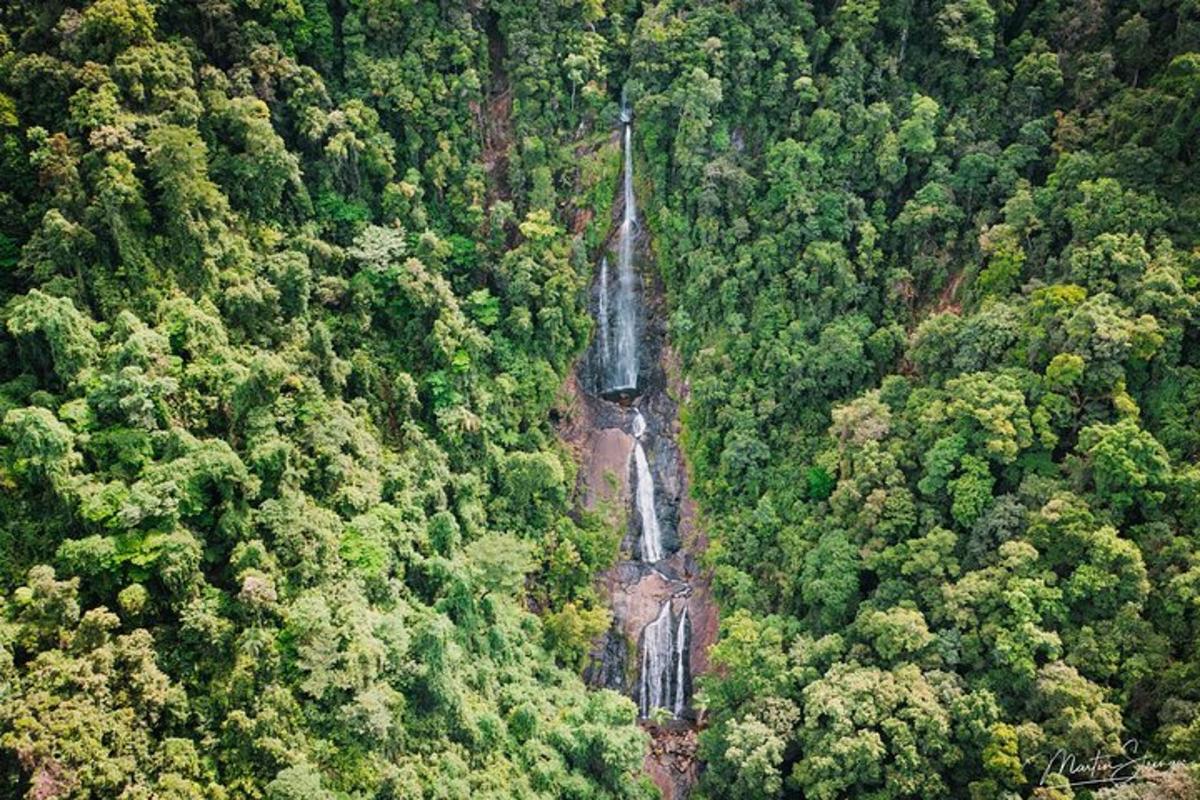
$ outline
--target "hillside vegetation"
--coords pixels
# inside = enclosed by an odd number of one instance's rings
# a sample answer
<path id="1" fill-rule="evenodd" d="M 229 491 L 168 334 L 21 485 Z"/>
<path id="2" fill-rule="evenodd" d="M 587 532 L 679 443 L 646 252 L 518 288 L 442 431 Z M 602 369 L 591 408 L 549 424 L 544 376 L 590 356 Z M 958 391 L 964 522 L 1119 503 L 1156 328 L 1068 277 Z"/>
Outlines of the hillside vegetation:
<path id="1" fill-rule="evenodd" d="M 652 216 L 661 267 L 673 301 L 672 333 L 692 382 L 685 443 L 714 545 L 710 553 L 726 623 L 703 692 L 713 723 L 703 736 L 708 798 L 1066 798 L 1050 761 L 1060 749 L 1085 762 L 1134 740 L 1129 756 L 1194 762 L 1200 755 L 1200 357 L 1200 183 L 1200 10 L 1188 3 L 847 1 L 835 4 L 664 2 L 646 9 L 630 46 L 642 145 L 656 195 Z"/>
<path id="2" fill-rule="evenodd" d="M 577 673 L 590 639 L 608 623 L 590 581 L 616 554 L 616 533 L 600 519 L 568 514 L 575 465 L 558 445 L 548 416 L 567 370 L 590 334 L 582 293 L 591 267 L 558 211 L 575 189 L 567 135 L 609 105 L 592 36 L 578 32 L 597 10 L 500 3 L 474 11 L 450 2 L 6 2 L 0 12 L 0 584 L 0 796 L 36 798 L 538 798 L 647 796 L 635 704 L 612 693 L 586 691 Z M 486 115 L 504 96 L 511 108 L 501 120 Z M 564 67 L 556 53 L 565 46 L 580 54 Z"/>

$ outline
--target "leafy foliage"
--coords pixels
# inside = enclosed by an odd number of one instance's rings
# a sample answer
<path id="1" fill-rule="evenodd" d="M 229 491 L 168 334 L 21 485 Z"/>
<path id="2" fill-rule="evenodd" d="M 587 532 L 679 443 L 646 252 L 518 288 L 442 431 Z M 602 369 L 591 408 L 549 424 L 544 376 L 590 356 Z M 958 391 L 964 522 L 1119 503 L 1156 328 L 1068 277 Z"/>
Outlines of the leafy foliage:
<path id="1" fill-rule="evenodd" d="M 1054 751 L 1117 753 L 1130 738 L 1161 759 L 1200 761 L 1200 471 L 1200 275 L 1197 131 L 1200 127 L 1200 17 L 1194 3 L 994 2 L 480 2 L 9 2 L 0 13 L 0 776 L 5 796 L 151 798 L 642 797 L 654 792 L 636 773 L 646 745 L 627 699 L 584 689 L 576 674 L 589 642 L 609 624 L 592 579 L 615 558 L 616 535 L 601 518 L 570 509 L 576 469 L 548 423 L 563 379 L 591 333 L 584 300 L 592 253 L 604 239 L 619 162 L 608 134 L 623 82 L 634 105 L 639 191 L 667 293 L 671 335 L 690 383 L 683 442 L 712 543 L 709 560 L 725 621 L 700 690 L 707 797 L 1084 798 L 1065 775 L 1042 776 Z M 1185 763 L 1099 796 L 1190 796 L 1196 781 Z"/>
<path id="2" fill-rule="evenodd" d="M 1197 202 L 1193 65 L 1200 42 L 1200 18 L 1187 3 L 1122 6 L 1080 3 L 699 3 L 667 0 L 648 6 L 633 35 L 630 73 L 643 157 L 654 193 L 647 205 L 671 306 L 671 330 L 692 386 L 684 430 L 697 495 L 715 539 L 709 557 L 726 619 L 701 693 L 711 723 L 702 736 L 706 797 L 1072 797 L 1065 775 L 1041 779 L 1054 751 L 1116 753 L 1131 737 L 1159 758 L 1200 761 L 1193 728 L 1198 668 L 1190 577 L 1196 561 L 1195 438 L 1184 431 L 1196 421 Z"/>
<path id="3" fill-rule="evenodd" d="M 591 639 L 609 623 L 591 579 L 616 556 L 615 530 L 569 506 L 575 471 L 547 422 L 559 385 L 590 334 L 583 292 L 588 268 L 567 226 L 573 140 L 608 106 L 604 38 L 584 30 L 606 14 L 592 3 L 545 12 L 536 4 L 164 2 L 94 0 L 70 4 L 8 3 L 0 15 L 0 510 L 7 520 L 0 538 L 0 795 L 42 798 L 646 797 L 654 791 L 637 773 L 646 746 L 628 699 L 584 689 L 576 670 Z"/>

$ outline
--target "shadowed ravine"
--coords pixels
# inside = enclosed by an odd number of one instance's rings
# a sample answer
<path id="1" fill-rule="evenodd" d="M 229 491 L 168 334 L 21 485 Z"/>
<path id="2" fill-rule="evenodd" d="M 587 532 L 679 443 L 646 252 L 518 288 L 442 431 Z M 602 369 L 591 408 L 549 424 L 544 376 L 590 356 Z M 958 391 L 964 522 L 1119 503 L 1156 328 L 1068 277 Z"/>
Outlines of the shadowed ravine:
<path id="1" fill-rule="evenodd" d="M 696 675 L 704 670 L 717 622 L 705 577 L 695 562 L 705 540 L 694 525 L 685 466 L 678 445 L 678 404 L 687 394 L 665 336 L 663 304 L 645 231 L 639 223 L 635 193 L 633 111 L 626 105 L 621 112 L 622 178 L 614 212 L 613 233 L 604 252 L 597 255 L 591 306 L 597 325 L 593 342 L 569 386 L 576 405 L 575 425 L 563 434 L 580 455 L 580 499 L 589 508 L 605 502 L 625 510 L 628 522 L 618 563 L 602 577 L 602 589 L 613 612 L 613 625 L 593 649 L 586 676 L 591 684 L 625 693 L 637 703 L 640 719 L 654 739 L 645 769 L 668 797 L 686 797 L 696 779 L 695 738 L 698 718 L 691 699 Z"/>

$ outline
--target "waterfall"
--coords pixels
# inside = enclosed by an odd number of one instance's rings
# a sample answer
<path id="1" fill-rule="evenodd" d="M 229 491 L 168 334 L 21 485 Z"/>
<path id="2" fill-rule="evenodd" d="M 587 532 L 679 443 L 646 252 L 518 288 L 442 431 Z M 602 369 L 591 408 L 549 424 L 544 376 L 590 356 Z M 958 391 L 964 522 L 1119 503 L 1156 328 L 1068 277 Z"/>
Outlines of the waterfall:
<path id="1" fill-rule="evenodd" d="M 621 115 L 623 126 L 624 169 L 623 182 L 623 217 L 618 236 L 618 261 L 615 306 L 616 342 L 611 364 L 606 363 L 607 392 L 625 392 L 636 390 L 639 370 L 637 300 L 637 277 L 633 263 L 634 243 L 637 232 L 637 212 L 633 181 L 632 138 L 632 121 L 631 112 L 623 97 Z"/>
<path id="2" fill-rule="evenodd" d="M 631 425 L 631 432 L 635 439 L 640 439 L 645 433 L 647 428 L 645 420 L 639 409 L 634 409 L 634 416 Z"/>
<path id="3" fill-rule="evenodd" d="M 686 688 L 688 660 L 688 644 L 687 640 L 688 610 L 685 604 L 680 616 L 675 641 L 676 679 L 674 689 L 674 704 L 673 711 L 676 718 L 681 718 L 686 707 Z"/>
<path id="4" fill-rule="evenodd" d="M 621 687 L 636 699 L 640 720 L 662 717 L 682 720 L 689 712 L 692 650 L 704 646 L 704 630 L 695 631 L 689 605 L 694 604 L 700 619 L 706 619 L 706 595 L 695 595 L 688 562 L 663 546 L 663 524 L 672 535 L 682 477 L 674 454 L 670 423 L 676 410 L 670 396 L 659 402 L 664 386 L 659 337 L 643 337 L 647 324 L 647 292 L 653 289 L 637 265 L 640 226 L 634 180 L 632 108 L 623 94 L 620 107 L 621 184 L 619 188 L 620 217 L 597 267 L 594 300 L 596 337 L 586 363 L 586 390 L 607 433 L 618 419 L 633 438 L 625 467 L 634 555 L 641 563 L 622 562 L 615 574 L 621 579 L 613 597 L 614 625 L 592 653 L 596 669 L 590 668 L 590 682 Z M 654 407 L 657 416 L 648 420 L 637 406 Z M 650 466 L 649 449 L 655 447 L 657 476 Z M 597 444 L 588 463 L 599 464 L 600 450 Z M 627 656 L 627 645 L 636 638 L 637 649 Z M 632 582 L 624 580 L 628 566 L 636 577 Z"/>
<path id="5" fill-rule="evenodd" d="M 646 430 L 646 423 L 640 412 L 635 410 L 631 429 L 635 438 L 633 453 L 635 464 L 635 500 L 641 526 L 641 557 L 644 562 L 653 563 L 663 559 L 662 538 L 655 503 L 655 487 L 644 448 L 641 440 Z"/>
<path id="6" fill-rule="evenodd" d="M 686 691 L 689 665 L 688 646 L 688 611 L 685 605 L 676 623 L 671 612 L 672 599 L 668 598 L 663 604 L 656 619 L 645 627 L 642 638 L 642 652 L 639 691 L 639 711 L 642 718 L 649 718 L 655 709 L 669 710 L 677 718 L 681 718 L 687 706 Z"/>
<path id="7" fill-rule="evenodd" d="M 671 612 L 671 602 L 669 598 L 663 605 L 657 618 L 644 629 L 640 683 L 640 710 L 642 718 L 649 717 L 654 709 L 667 708 L 670 701 L 674 648 Z"/>

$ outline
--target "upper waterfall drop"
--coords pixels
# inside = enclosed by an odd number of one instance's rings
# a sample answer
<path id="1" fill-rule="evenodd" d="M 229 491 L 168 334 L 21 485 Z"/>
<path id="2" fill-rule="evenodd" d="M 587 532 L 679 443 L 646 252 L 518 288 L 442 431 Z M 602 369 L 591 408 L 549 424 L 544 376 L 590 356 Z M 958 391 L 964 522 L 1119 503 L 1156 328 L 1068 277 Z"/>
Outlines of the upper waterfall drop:
<path id="1" fill-rule="evenodd" d="M 634 262 L 635 241 L 638 233 L 637 207 L 633 181 L 632 134 L 632 111 L 623 95 L 620 116 L 623 127 L 623 145 L 624 158 L 622 192 L 623 218 L 618 232 L 616 285 L 611 304 L 613 319 L 609 321 L 610 307 L 606 258 L 601 263 L 601 297 L 602 319 L 598 320 L 601 330 L 602 394 L 635 394 L 638 386 L 639 358 L 638 278 Z M 615 341 L 610 348 L 608 340 L 615 326 Z"/>

